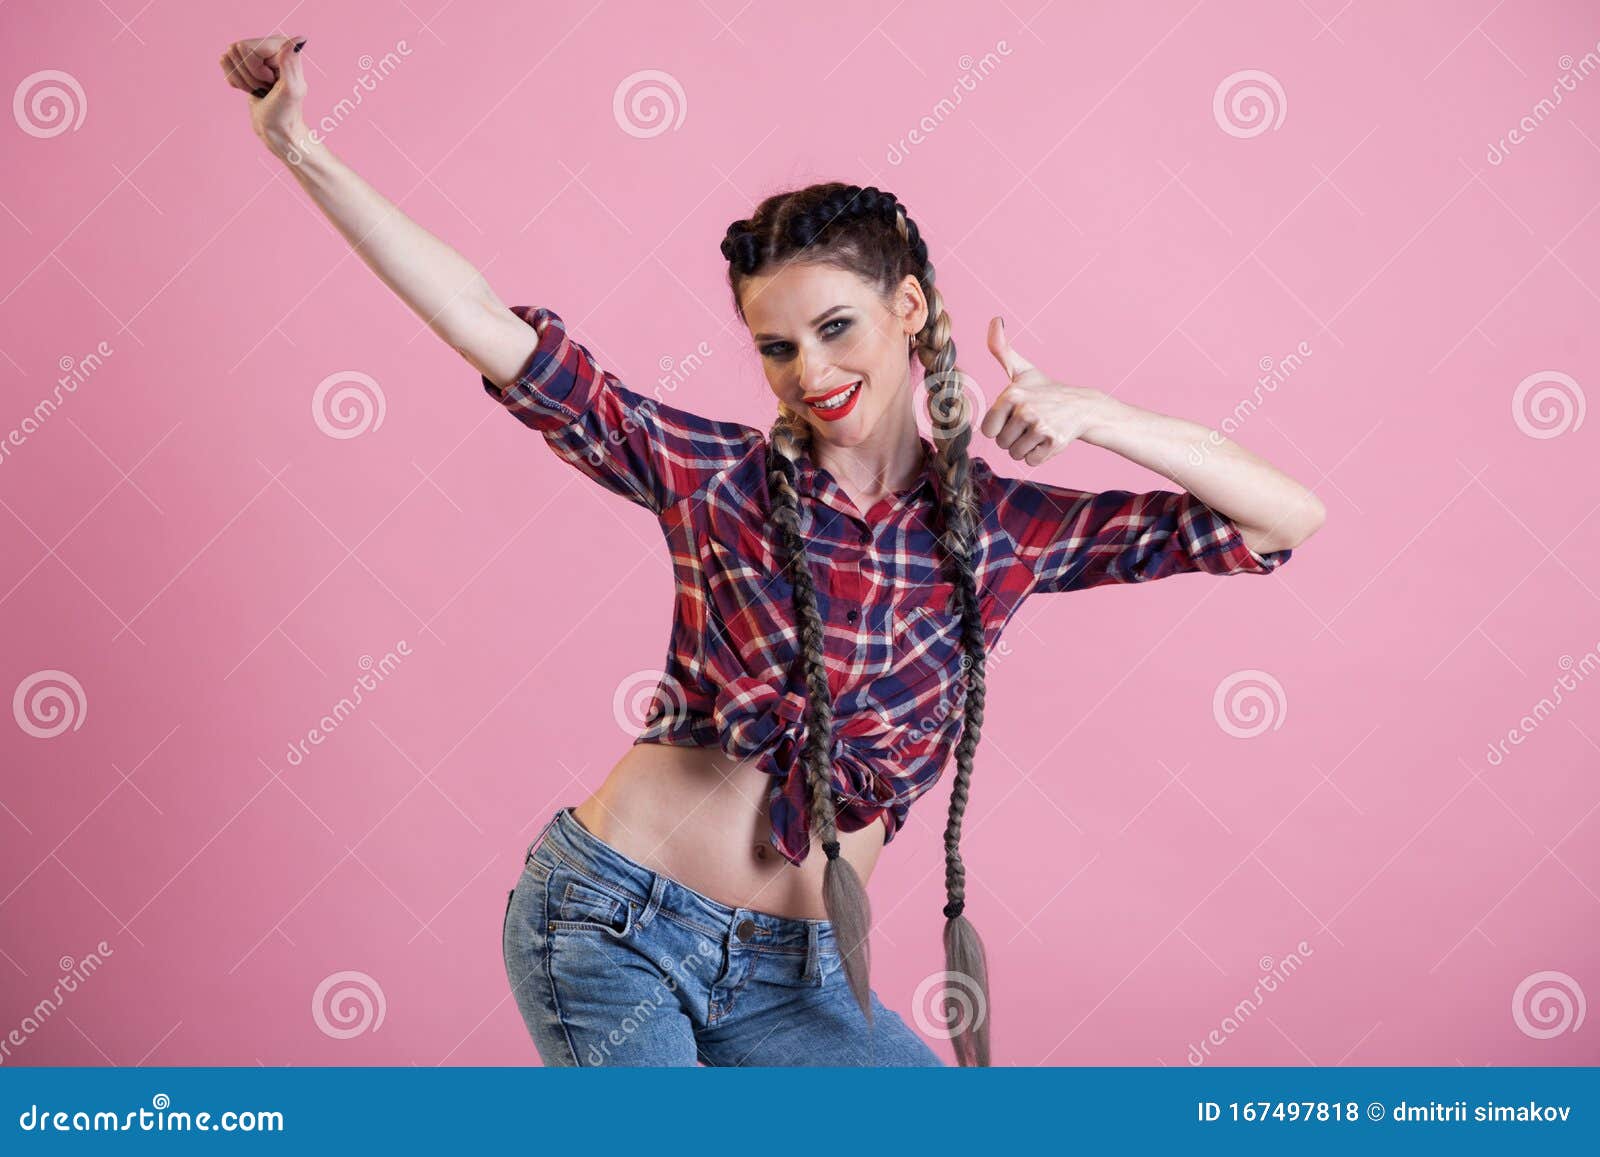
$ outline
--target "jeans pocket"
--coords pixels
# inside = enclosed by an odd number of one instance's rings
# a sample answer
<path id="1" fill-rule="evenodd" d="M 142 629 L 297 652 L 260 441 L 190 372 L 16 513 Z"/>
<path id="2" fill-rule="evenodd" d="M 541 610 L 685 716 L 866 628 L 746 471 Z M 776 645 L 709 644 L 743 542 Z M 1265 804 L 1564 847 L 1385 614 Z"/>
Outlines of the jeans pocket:
<path id="1" fill-rule="evenodd" d="M 636 899 L 624 893 L 610 889 L 564 865 L 551 874 L 549 881 L 549 931 L 553 933 L 562 931 L 591 933 L 598 932 L 621 938 L 629 935 L 642 906 Z"/>

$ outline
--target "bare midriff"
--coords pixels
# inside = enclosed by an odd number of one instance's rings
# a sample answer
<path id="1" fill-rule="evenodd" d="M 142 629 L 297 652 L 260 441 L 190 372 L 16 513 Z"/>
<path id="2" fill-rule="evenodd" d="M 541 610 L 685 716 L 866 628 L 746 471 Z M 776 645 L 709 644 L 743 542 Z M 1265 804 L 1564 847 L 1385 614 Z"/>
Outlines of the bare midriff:
<path id="1" fill-rule="evenodd" d="M 826 858 L 815 835 L 803 864 L 791 865 L 771 843 L 767 804 L 772 777 L 750 761 L 738 762 L 717 748 L 643 743 L 632 746 L 594 794 L 574 809 L 576 818 L 594 835 L 633 860 L 723 904 L 793 918 L 826 919 L 821 887 Z M 839 833 L 840 852 L 866 884 L 883 846 L 885 828 L 881 819 L 857 831 Z"/>

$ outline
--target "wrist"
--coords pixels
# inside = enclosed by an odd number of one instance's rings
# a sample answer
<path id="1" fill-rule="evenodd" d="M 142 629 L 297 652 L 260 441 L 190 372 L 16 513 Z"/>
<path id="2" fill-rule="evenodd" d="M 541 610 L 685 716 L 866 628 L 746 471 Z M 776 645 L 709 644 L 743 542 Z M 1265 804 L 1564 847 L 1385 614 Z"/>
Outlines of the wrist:
<path id="1" fill-rule="evenodd" d="M 260 130 L 258 134 L 269 152 L 288 165 L 298 166 L 319 144 L 303 122 L 298 122 L 291 126 L 283 127 L 267 127 Z"/>
<path id="2" fill-rule="evenodd" d="M 1108 394 L 1101 393 L 1096 401 L 1084 431 L 1080 436 L 1081 440 L 1093 445 L 1104 446 L 1105 442 L 1113 438 L 1118 430 L 1124 427 L 1136 412 L 1136 408 Z"/>

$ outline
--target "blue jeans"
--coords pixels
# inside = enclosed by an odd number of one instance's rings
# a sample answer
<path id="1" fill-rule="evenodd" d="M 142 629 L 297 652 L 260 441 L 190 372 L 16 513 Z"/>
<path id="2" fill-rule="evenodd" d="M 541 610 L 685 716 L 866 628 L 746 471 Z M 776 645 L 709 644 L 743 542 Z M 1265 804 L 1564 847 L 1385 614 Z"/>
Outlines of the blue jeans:
<path id="1" fill-rule="evenodd" d="M 945 1062 L 872 992 L 872 1030 L 849 989 L 831 922 L 799 919 L 725 905 L 626 857 L 585 828 L 568 807 L 561 807 L 530 846 L 517 884 L 509 895 L 502 934 L 507 979 L 532 1039 L 546 1066 L 712 1066 L 830 1065 L 939 1066 Z"/>

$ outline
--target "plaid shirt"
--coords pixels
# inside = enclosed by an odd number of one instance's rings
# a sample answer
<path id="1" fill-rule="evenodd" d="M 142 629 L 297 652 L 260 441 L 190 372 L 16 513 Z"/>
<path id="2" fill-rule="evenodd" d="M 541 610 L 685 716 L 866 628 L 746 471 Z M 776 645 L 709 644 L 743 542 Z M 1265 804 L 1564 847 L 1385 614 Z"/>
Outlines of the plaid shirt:
<path id="1" fill-rule="evenodd" d="M 512 312 L 539 331 L 538 345 L 518 379 L 503 393 L 485 376 L 484 390 L 545 439 L 556 453 L 599 484 L 657 514 L 675 573 L 675 609 L 665 668 L 640 742 L 717 747 L 770 773 L 771 843 L 797 865 L 809 851 L 805 777 L 799 758 L 805 739 L 805 683 L 792 601 L 793 585 L 782 571 L 775 527 L 769 522 L 763 430 L 694 415 L 631 391 L 568 335 L 559 316 L 546 308 L 514 307 Z M 854 831 L 884 817 L 886 844 L 901 826 L 911 803 L 935 783 L 959 736 L 965 665 L 952 583 L 940 573 L 934 549 L 940 484 L 931 443 L 923 437 L 927 466 L 915 484 L 879 502 L 862 516 L 829 473 L 802 456 L 798 468 L 801 520 L 824 630 L 825 667 L 833 705 L 833 785 L 840 831 Z M 1029 593 L 1080 590 L 1112 582 L 1141 582 L 1184 572 L 1267 574 L 1289 559 L 1291 551 L 1255 554 L 1232 522 L 1185 491 L 1089 492 L 995 475 L 985 461 L 972 458 L 972 478 L 980 499 L 981 523 L 974 556 L 985 635 L 989 648 Z"/>

